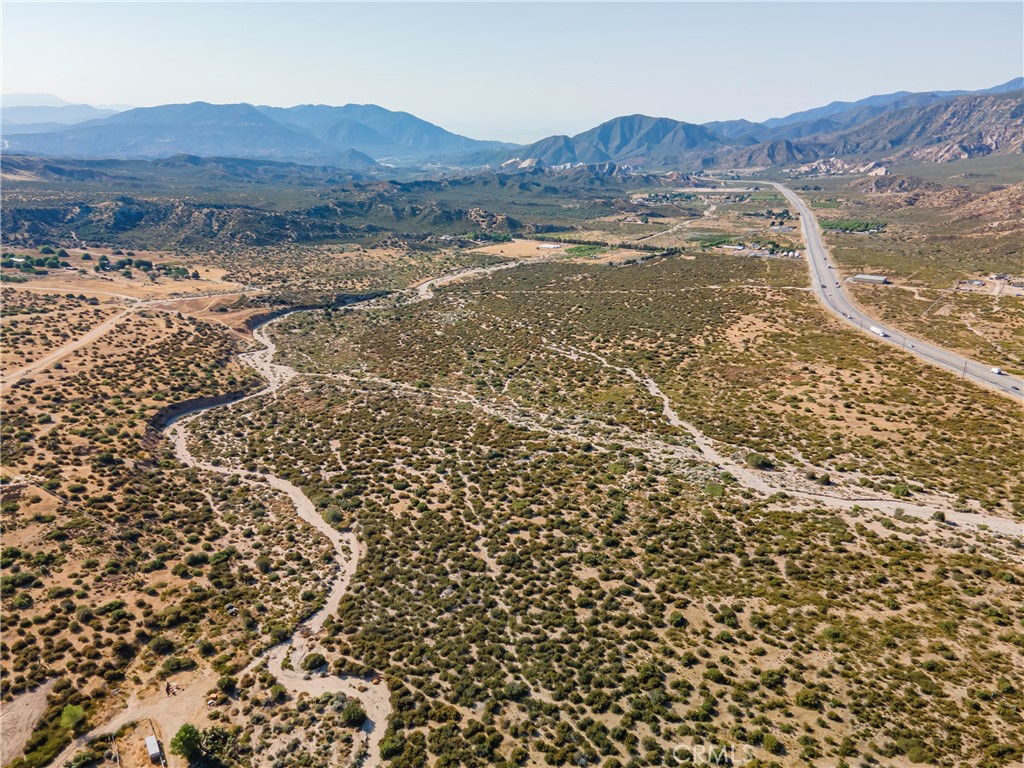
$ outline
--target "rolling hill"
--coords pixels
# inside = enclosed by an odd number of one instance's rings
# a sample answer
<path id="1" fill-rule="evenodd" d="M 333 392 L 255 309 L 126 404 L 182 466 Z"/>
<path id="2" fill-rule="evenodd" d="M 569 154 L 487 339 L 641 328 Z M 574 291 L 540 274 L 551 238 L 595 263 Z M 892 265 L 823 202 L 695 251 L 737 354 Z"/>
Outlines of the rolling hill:
<path id="1" fill-rule="evenodd" d="M 20 181 L 78 183 L 122 189 L 168 189 L 203 190 L 209 188 L 221 188 L 225 185 L 268 185 L 276 187 L 318 187 L 341 184 L 360 178 L 360 173 L 332 166 L 315 166 L 256 159 L 205 157 L 182 154 L 171 157 L 151 160 L 117 159 L 68 159 L 46 158 L 18 155 L 5 155 L 2 169 L 3 181 Z"/>

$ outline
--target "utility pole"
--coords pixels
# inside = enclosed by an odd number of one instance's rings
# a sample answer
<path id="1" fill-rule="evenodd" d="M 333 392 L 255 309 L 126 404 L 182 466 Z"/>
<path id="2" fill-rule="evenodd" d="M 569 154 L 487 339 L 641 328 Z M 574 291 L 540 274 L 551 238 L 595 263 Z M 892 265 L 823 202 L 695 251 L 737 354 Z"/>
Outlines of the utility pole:
<path id="1" fill-rule="evenodd" d="M 969 362 L 965 359 L 961 377 L 963 379 L 965 379 L 966 374 L 967 362 Z"/>

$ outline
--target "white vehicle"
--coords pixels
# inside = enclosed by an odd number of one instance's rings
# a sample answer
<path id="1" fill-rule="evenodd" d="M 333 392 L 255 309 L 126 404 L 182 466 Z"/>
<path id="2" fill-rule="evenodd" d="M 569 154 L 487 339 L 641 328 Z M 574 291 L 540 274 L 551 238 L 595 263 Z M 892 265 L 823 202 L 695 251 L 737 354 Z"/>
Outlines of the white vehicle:
<path id="1" fill-rule="evenodd" d="M 995 367 L 991 368 L 991 373 L 998 375 L 1003 375 L 1003 370 L 999 367 Z"/>
<path id="2" fill-rule="evenodd" d="M 883 338 L 888 337 L 888 333 L 882 329 L 872 324 L 869 329 L 873 333 L 874 333 Z"/>

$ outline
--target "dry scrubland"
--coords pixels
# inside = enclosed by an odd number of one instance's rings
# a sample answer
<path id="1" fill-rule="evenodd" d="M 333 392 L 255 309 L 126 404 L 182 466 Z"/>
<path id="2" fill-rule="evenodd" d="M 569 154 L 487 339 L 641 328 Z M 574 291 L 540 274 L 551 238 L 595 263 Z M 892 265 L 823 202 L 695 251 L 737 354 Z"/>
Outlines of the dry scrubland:
<path id="1" fill-rule="evenodd" d="M 4 309 L 1 327 L 5 343 L 0 350 L 0 364 L 5 371 L 20 368 L 39 359 L 87 333 L 91 329 L 115 316 L 123 308 L 117 304 L 101 304 L 98 298 L 87 299 L 84 295 L 37 294 L 4 286 L 0 295 Z"/>
<path id="2" fill-rule="evenodd" d="M 268 469 L 301 485 L 329 519 L 357 527 L 368 548 L 328 646 L 337 668 L 368 665 L 384 672 L 395 705 L 383 751 L 396 765 L 516 763 L 672 765 L 672 747 L 694 743 L 748 743 L 762 764 L 819 761 L 1008 765 L 1021 756 L 1023 568 L 1018 544 L 936 523 L 797 507 L 784 496 L 756 498 L 729 478 L 677 457 L 688 436 L 661 419 L 661 404 L 617 367 L 630 367 L 654 378 L 681 413 L 710 435 L 817 479 L 830 493 L 951 494 L 950 504 L 978 504 L 1009 516 L 1022 512 L 1019 466 L 1024 419 L 996 398 L 901 358 L 888 359 L 867 339 L 823 322 L 809 292 L 797 289 L 803 264 L 706 255 L 614 269 L 557 264 L 514 269 L 445 289 L 431 302 L 373 312 L 343 311 L 294 315 L 274 327 L 280 350 L 305 375 L 267 401 L 207 414 L 197 450 L 221 461 Z"/>
<path id="3" fill-rule="evenodd" d="M 289 698 L 270 674 L 234 677 L 260 649 L 291 635 L 298 621 L 321 605 L 334 568 L 332 547 L 309 527 L 297 522 L 290 502 L 281 494 L 183 468 L 168 457 L 166 446 L 150 424 L 160 409 L 188 399 L 258 388 L 253 372 L 233 361 L 248 345 L 245 320 L 292 301 L 321 300 L 329 291 L 383 290 L 461 263 L 452 252 L 363 251 L 356 245 L 349 260 L 339 248 L 280 249 L 245 255 L 258 269 L 246 271 L 246 258 L 204 254 L 200 281 L 55 272 L 31 275 L 4 286 L 3 368 L 10 373 L 65 347 L 127 309 L 133 310 L 93 342 L 5 388 L 3 432 L 3 609 L 7 616 L 2 649 L 4 703 L 18 724 L 6 716 L 3 764 L 38 765 L 48 763 L 72 737 L 106 721 L 127 699 L 160 697 L 167 681 L 182 689 L 207 680 L 215 698 L 236 704 L 231 715 L 199 715 L 207 737 L 240 755 L 286 753 L 288 762 L 306 749 L 314 762 L 341 759 L 352 751 L 354 723 L 343 696 Z M 259 280 L 267 285 L 244 295 L 189 296 Z M 86 751 L 77 758 L 79 765 L 102 759 L 102 752 Z M 133 306 L 126 296 L 160 303 Z M 463 261 L 474 264 L 488 258 L 468 254 Z M 68 707 L 82 711 L 65 723 Z M 159 733 L 166 747 L 174 733 Z M 4 268 L 4 278 L 24 275 Z"/>
<path id="4" fill-rule="evenodd" d="M 239 286 L 225 279 L 225 270 L 211 265 L 202 258 L 160 251 L 118 249 L 109 247 L 60 249 L 55 254 L 52 246 L 49 250 L 16 246 L 4 246 L 5 265 L 2 272 L 4 282 L 17 285 L 23 289 L 44 293 L 65 292 L 82 293 L 90 297 L 152 299 L 202 292 L 231 290 Z M 12 257 L 11 264 L 23 264 L 12 259 L 52 259 L 51 264 L 30 270 L 7 265 L 7 259 Z M 133 264 L 137 259 L 147 266 L 143 269 Z M 125 266 L 114 269 L 120 263 Z"/>
<path id="5" fill-rule="evenodd" d="M 468 266 L 480 266 L 505 260 L 487 253 L 463 252 L 453 248 L 414 247 L 407 241 L 394 237 L 374 245 L 344 245 L 338 246 L 292 245 L 269 248 L 236 248 L 214 251 L 203 256 L 225 270 L 227 278 L 265 289 L 273 299 L 283 303 L 332 297 L 338 294 L 400 289 L 427 278 Z"/>
<path id="6" fill-rule="evenodd" d="M 749 747 L 759 765 L 1012 766 L 1024 757 L 1024 550 L 1019 539 L 993 534 L 985 524 L 1024 520 L 1024 414 L 1003 399 L 893 353 L 824 316 L 808 290 L 805 263 L 729 255 L 714 246 L 727 241 L 799 246 L 780 196 L 767 192 L 676 192 L 619 202 L 620 212 L 561 234 L 567 247 L 552 257 L 527 240 L 462 250 L 457 244 L 382 237 L 377 245 L 289 246 L 168 254 L 166 259 L 202 264 L 203 281 L 158 281 L 149 291 L 202 290 L 205 279 L 246 295 L 183 299 L 170 306 L 140 307 L 96 342 L 5 390 L 3 514 L 3 675 L 3 703 L 34 701 L 43 715 L 16 765 L 45 765 L 71 738 L 107 721 L 128 699 L 159 707 L 165 683 L 211 691 L 196 712 L 178 713 L 202 728 L 206 751 L 225 765 L 328 765 L 352 760 L 360 714 L 342 695 L 295 696 L 264 670 L 242 672 L 258 651 L 288 636 L 323 601 L 334 571 L 331 545 L 301 522 L 285 496 L 226 476 L 183 468 L 149 424 L 160 408 L 192 397 L 256 390 L 253 372 L 233 361 L 247 347 L 244 322 L 275 308 L 410 286 L 431 276 L 519 257 L 554 258 L 417 294 L 402 292 L 372 308 L 320 310 L 289 315 L 272 327 L 280 358 L 301 375 L 270 395 L 204 414 L 189 424 L 193 454 L 216 464 L 280 476 L 300 486 L 331 525 L 355 530 L 367 551 L 322 640 L 327 671 L 381 672 L 393 707 L 380 753 L 394 765 L 677 765 L 690 759 L 689 745 Z M 4 371 L 38 360 L 119 312 L 85 276 L 66 272 L 4 288 Z M 844 268 L 859 270 L 885 258 L 924 297 L 952 273 L 963 229 L 950 228 L 947 255 L 920 269 L 921 247 L 946 220 L 903 207 L 876 210 L 872 191 L 818 192 L 823 215 L 893 220 L 881 237 L 829 235 Z M 998 315 L 983 313 L 989 297 L 969 296 L 984 341 L 1010 349 L 1020 333 L 1004 300 Z M 667 419 L 661 391 L 675 413 L 719 445 L 741 477 L 701 460 L 694 432 Z M 123 764 L 141 765 L 145 723 L 120 729 Z M 863 293 L 895 322 L 914 322 L 909 304 Z M 976 526 L 911 515 L 913 508 L 968 512 Z M 75 765 L 115 765 L 100 741 L 79 753 Z M 955 345 L 978 355 L 959 327 L 967 313 L 947 311 Z M 753 472 L 776 492 L 760 495 L 739 480 Z M 148 282 L 120 274 L 113 294 Z M 4 745 L 4 764 L 20 752 Z"/>
<path id="7" fill-rule="evenodd" d="M 3 514 L 3 608 L 8 617 L 2 658 L 5 702 L 54 675 L 59 676 L 40 726 L 26 746 L 26 764 L 40 764 L 66 741 L 70 732 L 58 724 L 66 705 L 81 705 L 86 716 L 78 731 L 117 709 L 126 693 L 211 662 L 226 673 L 247 661 L 256 647 L 290 628 L 323 597 L 331 548 L 310 530 L 297 526 L 288 500 L 185 471 L 164 459 L 162 446 L 147 432 L 148 420 L 167 403 L 249 387 L 248 375 L 229 360 L 238 349 L 233 336 L 214 326 L 170 313 L 137 313 L 130 323 L 114 328 L 97 344 L 71 355 L 49 371 L 20 381 L 5 398 Z M 65 299 L 20 294 L 17 307 L 52 307 Z"/>
<path id="8" fill-rule="evenodd" d="M 991 273 L 1009 273 L 1024 281 L 1024 185 L 1019 184 L 990 189 L 942 185 L 912 177 L 883 177 L 868 181 L 832 183 L 829 189 L 810 194 L 828 206 L 817 211 L 820 220 L 843 219 L 885 223 L 885 227 L 876 234 L 826 232 L 826 240 L 844 276 L 868 271 L 892 276 L 895 286 L 853 286 L 852 295 L 863 307 L 907 331 L 965 354 L 1016 371 L 1024 370 L 1024 296 L 1016 296 L 1014 289 L 1005 288 L 999 296 L 969 293 L 953 289 L 957 281 L 985 278 Z"/>

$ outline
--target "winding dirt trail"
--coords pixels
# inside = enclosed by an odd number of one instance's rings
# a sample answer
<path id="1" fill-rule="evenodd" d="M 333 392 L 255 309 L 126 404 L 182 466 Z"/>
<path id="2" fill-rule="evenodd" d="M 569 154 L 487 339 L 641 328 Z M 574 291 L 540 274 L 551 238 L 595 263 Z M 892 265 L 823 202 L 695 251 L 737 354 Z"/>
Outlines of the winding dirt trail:
<path id="1" fill-rule="evenodd" d="M 183 464 L 199 470 L 237 477 L 250 485 L 266 484 L 288 496 L 300 518 L 326 537 L 335 548 L 337 573 L 324 605 L 301 623 L 290 638 L 258 654 L 244 670 L 251 673 L 263 664 L 292 695 L 305 693 L 315 697 L 327 693 L 343 693 L 347 698 L 359 701 L 368 717 L 361 730 L 363 742 L 356 747 L 356 763 L 366 768 L 377 768 L 381 765 L 380 746 L 391 709 L 389 693 L 386 684 L 352 676 L 309 674 L 302 671 L 302 660 L 312 652 L 325 652 L 319 639 L 328 617 L 333 616 L 355 573 L 359 559 L 365 551 L 354 530 L 339 531 L 325 521 L 310 500 L 297 486 L 277 476 L 210 464 L 195 457 L 188 446 L 188 425 L 206 411 L 221 407 L 232 407 L 247 400 L 271 396 L 298 374 L 291 367 L 272 363 L 277 348 L 266 332 L 268 326 L 285 317 L 287 313 L 269 320 L 252 331 L 254 338 L 264 345 L 261 349 L 239 355 L 238 359 L 258 371 L 268 381 L 265 388 L 232 403 L 198 407 L 173 419 L 164 430 L 173 445 L 176 458 Z M 161 690 L 132 694 L 123 710 L 105 723 L 74 742 L 53 763 L 60 766 L 87 741 L 113 733 L 125 724 L 150 719 L 165 748 L 170 739 L 182 724 L 203 718 L 209 693 L 219 675 L 209 670 L 195 676 L 171 698 Z M 180 762 L 174 755 L 168 755 L 170 766 Z"/>
<path id="2" fill-rule="evenodd" d="M 412 303 L 430 299 L 434 297 L 433 288 L 443 286 L 462 279 L 487 275 L 495 272 L 517 267 L 525 263 L 524 261 L 512 261 L 491 266 L 467 269 L 423 281 L 415 286 L 416 296 Z M 546 259 L 540 258 L 531 260 L 531 263 L 540 263 Z"/>
<path id="3" fill-rule="evenodd" d="M 1011 519 L 982 513 L 971 513 L 955 510 L 947 505 L 921 504 L 904 500 L 860 496 L 851 498 L 825 492 L 811 491 L 795 486 L 783 473 L 754 470 L 739 460 L 721 453 L 712 440 L 693 425 L 681 419 L 673 408 L 669 398 L 651 378 L 642 376 L 632 368 L 615 365 L 596 353 L 574 348 L 560 348 L 550 344 L 552 350 L 571 356 L 587 357 L 624 374 L 646 388 L 649 393 L 662 401 L 664 418 L 672 425 L 687 430 L 695 445 L 700 459 L 729 473 L 743 486 L 767 496 L 783 493 L 823 507 L 849 512 L 856 508 L 883 513 L 892 516 L 902 513 L 923 520 L 932 520 L 936 513 L 941 513 L 948 522 L 961 526 L 977 529 L 985 528 L 998 534 L 1024 538 L 1024 525 Z"/>
<path id="4" fill-rule="evenodd" d="M 280 315 L 254 330 L 253 337 L 264 346 L 256 351 L 239 355 L 239 360 L 251 366 L 267 380 L 268 384 L 264 389 L 228 406 L 204 407 L 178 417 L 167 426 L 165 432 L 173 443 L 176 458 L 185 465 L 205 471 L 234 476 L 252 485 L 264 483 L 289 496 L 298 516 L 329 540 L 334 546 L 338 571 L 324 605 L 300 624 L 292 637 L 258 655 L 244 671 L 251 672 L 265 663 L 271 673 L 293 694 L 305 693 L 316 696 L 326 693 L 340 693 L 361 703 L 368 716 L 362 730 L 363 738 L 361 764 L 367 768 L 375 768 L 381 764 L 380 745 L 391 709 L 387 686 L 378 681 L 377 685 L 355 676 L 309 675 L 302 671 L 302 660 L 311 653 L 325 651 L 319 639 L 327 619 L 336 613 L 341 599 L 348 589 L 364 549 L 354 529 L 339 531 L 324 520 L 308 497 L 295 485 L 280 477 L 210 464 L 194 457 L 188 445 L 186 427 L 202 413 L 214 407 L 230 407 L 246 400 L 271 396 L 299 374 L 291 367 L 272 362 L 277 348 L 266 331 L 269 326 L 287 315 Z"/>

